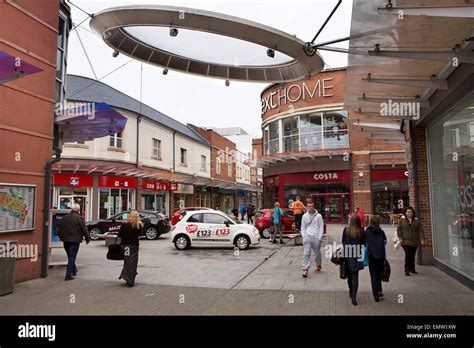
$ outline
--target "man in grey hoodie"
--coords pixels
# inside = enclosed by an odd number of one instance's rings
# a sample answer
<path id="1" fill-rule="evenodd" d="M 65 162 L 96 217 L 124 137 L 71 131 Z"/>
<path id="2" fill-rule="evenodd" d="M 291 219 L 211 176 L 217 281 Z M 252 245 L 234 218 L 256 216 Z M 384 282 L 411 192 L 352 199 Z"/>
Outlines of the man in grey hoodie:
<path id="1" fill-rule="evenodd" d="M 316 272 L 321 272 L 321 253 L 320 249 L 324 228 L 324 224 L 322 216 L 314 209 L 314 203 L 307 203 L 307 212 L 302 216 L 301 231 L 303 239 L 303 246 L 304 252 L 302 266 L 303 272 L 302 276 L 307 279 L 310 262 L 311 250 L 313 250 L 315 254 L 316 267 Z"/>

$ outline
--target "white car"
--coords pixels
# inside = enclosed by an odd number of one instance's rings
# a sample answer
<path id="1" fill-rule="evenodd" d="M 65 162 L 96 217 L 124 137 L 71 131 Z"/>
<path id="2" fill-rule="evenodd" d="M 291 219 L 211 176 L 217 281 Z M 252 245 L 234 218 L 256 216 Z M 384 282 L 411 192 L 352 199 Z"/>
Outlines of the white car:
<path id="1" fill-rule="evenodd" d="M 235 246 L 241 250 L 246 249 L 251 245 L 255 245 L 260 243 L 260 236 L 258 231 L 253 225 L 237 223 L 224 213 L 219 211 L 205 210 L 190 211 L 173 227 L 171 237 L 175 247 L 179 250 L 183 250 L 193 246 Z"/>

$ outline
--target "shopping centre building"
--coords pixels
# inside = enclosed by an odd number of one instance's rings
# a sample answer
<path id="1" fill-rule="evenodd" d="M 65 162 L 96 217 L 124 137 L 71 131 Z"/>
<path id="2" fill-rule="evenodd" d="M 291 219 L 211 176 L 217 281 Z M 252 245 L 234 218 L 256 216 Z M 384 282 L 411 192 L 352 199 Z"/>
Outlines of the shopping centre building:
<path id="1" fill-rule="evenodd" d="M 399 213 L 408 205 L 408 174 L 406 168 L 405 147 L 400 143 L 392 143 L 370 137 L 360 132 L 358 126 L 365 118 L 345 109 L 344 102 L 346 83 L 346 68 L 325 70 L 305 80 L 271 85 L 261 93 L 262 109 L 263 155 L 259 160 L 264 169 L 264 206 L 271 207 L 275 201 L 279 201 L 282 207 L 290 207 L 297 195 L 307 201 L 313 201 L 327 223 L 346 223 L 349 214 L 358 206 L 367 213 L 380 214 L 384 222 L 389 222 L 390 214 Z"/>

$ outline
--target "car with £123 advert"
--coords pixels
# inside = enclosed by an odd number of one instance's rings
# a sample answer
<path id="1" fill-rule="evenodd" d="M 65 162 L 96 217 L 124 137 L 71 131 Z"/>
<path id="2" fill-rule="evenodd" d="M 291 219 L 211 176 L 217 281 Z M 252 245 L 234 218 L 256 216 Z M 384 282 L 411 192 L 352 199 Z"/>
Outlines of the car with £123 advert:
<path id="1" fill-rule="evenodd" d="M 224 213 L 219 211 L 205 210 L 200 211 L 189 211 L 177 224 L 172 227 L 172 241 L 178 250 L 182 250 L 187 249 L 192 246 L 214 246 L 212 247 L 221 246 L 229 247 L 234 246 L 242 250 L 247 249 L 252 245 L 256 245 L 260 243 L 260 233 L 253 225 L 237 222 Z"/>

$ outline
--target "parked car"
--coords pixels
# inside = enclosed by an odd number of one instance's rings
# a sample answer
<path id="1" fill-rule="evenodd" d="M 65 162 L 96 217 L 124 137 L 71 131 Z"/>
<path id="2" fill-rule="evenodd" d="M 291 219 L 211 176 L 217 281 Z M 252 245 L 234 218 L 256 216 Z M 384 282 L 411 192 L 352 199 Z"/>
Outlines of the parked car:
<path id="1" fill-rule="evenodd" d="M 143 237 L 150 240 L 156 239 L 161 235 L 170 231 L 171 229 L 170 221 L 167 216 L 156 211 L 138 210 L 141 221 L 145 224 L 141 231 Z M 130 211 L 125 211 L 106 219 L 94 220 L 86 223 L 91 239 L 96 240 L 103 238 L 108 234 L 117 234 L 122 224 L 126 222 Z"/>
<path id="2" fill-rule="evenodd" d="M 261 209 L 256 215 L 257 217 L 254 223 L 254 225 L 258 230 L 262 238 L 270 238 L 270 230 L 269 230 L 272 225 L 270 222 L 270 218 L 273 212 L 273 209 Z M 295 222 L 293 210 L 288 208 L 281 208 L 284 212 L 284 216 L 281 217 L 283 229 L 283 234 L 290 234 L 295 233 Z"/>
<path id="3" fill-rule="evenodd" d="M 172 240 L 177 250 L 182 250 L 187 249 L 192 246 L 235 246 L 241 250 L 247 249 L 251 245 L 259 244 L 260 240 L 260 236 L 258 231 L 254 226 L 247 224 L 240 224 L 236 222 L 226 214 L 220 211 L 208 210 L 188 211 L 186 214 L 172 229 Z"/>
<path id="4" fill-rule="evenodd" d="M 178 222 L 185 216 L 188 211 L 207 210 L 213 210 L 213 209 L 205 207 L 186 207 L 178 210 L 173 214 L 171 224 L 174 225 Z"/>

